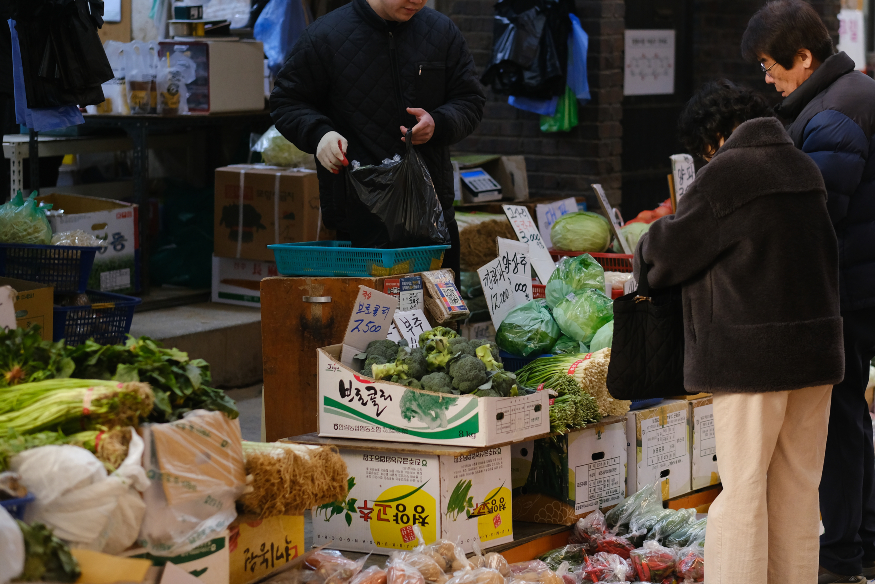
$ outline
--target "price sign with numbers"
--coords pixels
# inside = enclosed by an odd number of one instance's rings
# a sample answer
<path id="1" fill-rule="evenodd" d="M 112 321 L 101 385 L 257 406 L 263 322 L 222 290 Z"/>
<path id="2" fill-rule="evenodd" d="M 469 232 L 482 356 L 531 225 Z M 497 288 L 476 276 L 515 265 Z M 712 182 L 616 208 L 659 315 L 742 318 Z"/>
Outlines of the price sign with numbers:
<path id="1" fill-rule="evenodd" d="M 395 313 L 394 320 L 394 324 L 400 334 L 408 343 L 411 348 L 415 348 L 419 346 L 418 342 L 420 334 L 424 332 L 432 329 L 423 312 L 419 309 L 403 312 L 399 311 Z"/>
<path id="2" fill-rule="evenodd" d="M 499 253 L 499 258 L 512 286 L 514 306 L 518 306 L 532 300 L 532 289 L 531 268 L 528 258 L 529 246 L 521 242 L 497 237 Z"/>
<path id="3" fill-rule="evenodd" d="M 689 188 L 695 178 L 695 171 L 694 162 L 692 156 L 688 154 L 675 154 L 670 157 L 672 166 L 672 174 L 674 183 L 676 202 L 678 203 Z"/>
<path id="4" fill-rule="evenodd" d="M 516 305 L 514 300 L 512 284 L 506 272 L 501 258 L 497 258 L 479 269 L 478 273 L 487 302 L 493 324 L 497 330 L 512 308 Z"/>
<path id="5" fill-rule="evenodd" d="M 552 248 L 552 244 L 550 234 L 552 226 L 561 216 L 577 211 L 577 201 L 573 198 L 568 198 L 563 200 L 546 204 L 538 204 L 536 207 L 536 216 L 541 237 L 548 249 Z"/>
<path id="6" fill-rule="evenodd" d="M 341 361 L 344 365 L 351 365 L 353 356 L 358 353 L 363 352 L 371 341 L 386 339 L 389 333 L 398 304 L 397 298 L 361 285 L 360 290 L 353 307 L 351 316 L 344 337 Z"/>
<path id="7" fill-rule="evenodd" d="M 513 205 L 502 205 L 503 209 L 520 241 L 529 246 L 530 262 L 538 277 L 543 283 L 547 282 L 555 269 L 555 265 L 544 242 L 541 237 L 540 233 L 527 208 Z"/>

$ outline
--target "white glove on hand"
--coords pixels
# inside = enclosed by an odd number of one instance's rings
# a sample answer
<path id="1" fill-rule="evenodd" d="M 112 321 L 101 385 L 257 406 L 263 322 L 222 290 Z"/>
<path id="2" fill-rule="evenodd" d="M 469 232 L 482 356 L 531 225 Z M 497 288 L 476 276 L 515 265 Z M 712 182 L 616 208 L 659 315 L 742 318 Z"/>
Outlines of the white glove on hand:
<path id="1" fill-rule="evenodd" d="M 342 166 L 348 166 L 348 162 L 345 155 L 348 145 L 348 141 L 338 133 L 333 131 L 329 131 L 321 139 L 317 147 L 316 156 L 320 163 L 328 170 L 335 174 L 337 174 Z"/>

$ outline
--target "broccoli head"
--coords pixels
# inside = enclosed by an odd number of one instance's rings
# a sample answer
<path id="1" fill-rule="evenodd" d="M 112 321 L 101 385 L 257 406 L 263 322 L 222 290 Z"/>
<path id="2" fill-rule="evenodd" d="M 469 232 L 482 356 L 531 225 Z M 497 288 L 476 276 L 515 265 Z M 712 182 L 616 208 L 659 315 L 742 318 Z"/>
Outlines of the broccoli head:
<path id="1" fill-rule="evenodd" d="M 419 380 L 413 379 L 405 379 L 397 382 L 402 385 L 416 389 L 422 389 L 422 386 Z"/>
<path id="2" fill-rule="evenodd" d="M 501 370 L 495 373 L 490 379 L 492 385 L 492 389 L 498 392 L 501 397 L 509 397 L 511 396 L 516 385 L 516 378 L 515 374 Z"/>
<path id="3" fill-rule="evenodd" d="M 453 387 L 466 394 L 474 391 L 480 386 L 486 383 L 488 378 L 486 368 L 482 361 L 474 357 L 467 355 L 453 359 L 449 366 L 448 371 L 450 376 L 453 380 Z"/>
<path id="4" fill-rule="evenodd" d="M 382 364 L 374 364 L 372 367 L 372 377 L 376 380 L 384 380 L 397 381 L 399 379 L 406 379 L 405 371 L 398 365 L 396 361 L 393 361 Z"/>
<path id="5" fill-rule="evenodd" d="M 479 389 L 472 394 L 473 395 L 479 398 L 502 397 L 504 397 L 494 389 Z"/>
<path id="6" fill-rule="evenodd" d="M 450 376 L 443 372 L 435 372 L 424 376 L 421 380 L 422 389 L 428 391 L 439 393 L 453 393 L 452 380 Z"/>
<path id="7" fill-rule="evenodd" d="M 455 338 L 451 338 L 448 343 L 449 347 L 449 353 L 454 356 L 460 354 L 474 356 L 476 356 L 474 347 L 470 345 L 469 341 L 463 337 L 457 337 Z"/>
<path id="8" fill-rule="evenodd" d="M 501 363 L 499 348 L 495 342 L 483 339 L 475 339 L 470 341 L 471 346 L 474 347 L 475 350 L 481 346 L 489 346 L 491 352 L 494 360 Z"/>
<path id="9" fill-rule="evenodd" d="M 395 360 L 399 347 L 395 342 L 388 340 L 379 340 L 370 342 L 365 352 L 368 356 L 377 355 L 381 356 L 385 359 L 387 363 Z"/>
<path id="10" fill-rule="evenodd" d="M 401 415 L 407 421 L 419 420 L 431 429 L 446 428 L 448 424 L 446 412 L 459 398 L 422 392 L 409 389 L 404 392 L 399 404 Z"/>
<path id="11" fill-rule="evenodd" d="M 439 326 L 427 331 L 421 333 L 419 337 L 419 345 L 424 346 L 429 339 L 441 337 L 447 339 L 456 338 L 460 336 L 453 330 L 446 327 Z"/>
<path id="12" fill-rule="evenodd" d="M 387 360 L 383 357 L 379 355 L 375 354 L 367 357 L 365 361 L 364 366 L 362 370 L 362 374 L 373 379 L 374 375 L 372 369 L 373 365 L 378 364 L 386 364 Z"/>
<path id="13" fill-rule="evenodd" d="M 410 349 L 406 347 L 401 347 L 398 351 L 398 356 L 396 362 L 405 372 L 407 377 L 416 379 L 420 379 L 429 372 L 424 351 L 420 348 Z"/>
<path id="14" fill-rule="evenodd" d="M 503 364 L 499 361 L 495 360 L 489 346 L 487 345 L 482 345 L 476 348 L 475 355 L 486 367 L 488 371 L 494 371 L 503 370 Z"/>

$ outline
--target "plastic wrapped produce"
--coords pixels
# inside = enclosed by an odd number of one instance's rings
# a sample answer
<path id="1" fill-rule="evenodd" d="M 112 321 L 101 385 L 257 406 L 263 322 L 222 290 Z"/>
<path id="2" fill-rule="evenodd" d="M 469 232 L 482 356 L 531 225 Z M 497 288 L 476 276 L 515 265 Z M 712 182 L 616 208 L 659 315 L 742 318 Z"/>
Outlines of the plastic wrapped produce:
<path id="1" fill-rule="evenodd" d="M 642 548 L 632 550 L 630 558 L 638 580 L 649 582 L 662 582 L 673 573 L 676 563 L 676 558 L 673 551 L 660 545 L 654 541 L 647 541 Z"/>
<path id="2" fill-rule="evenodd" d="M 511 577 L 508 581 L 508 584 L 512 582 L 526 582 L 534 584 L 565 584 L 562 578 L 556 575 L 543 561 L 537 560 L 510 564 Z"/>
<path id="3" fill-rule="evenodd" d="M 387 575 L 386 571 L 377 566 L 372 566 L 361 571 L 350 580 L 349 584 L 387 584 Z"/>
<path id="4" fill-rule="evenodd" d="M 587 559 L 581 571 L 582 579 L 585 582 L 593 582 L 618 583 L 631 581 L 633 574 L 633 569 L 629 561 L 615 554 L 600 552 Z"/>
<path id="5" fill-rule="evenodd" d="M 36 190 L 25 200 L 20 190 L 14 198 L 0 206 L 0 243 L 34 244 L 43 245 L 50 245 L 52 237 L 52 230 L 44 211 L 35 200 Z"/>
<path id="6" fill-rule="evenodd" d="M 631 518 L 629 524 L 629 533 L 627 536 L 636 547 L 640 546 L 652 531 L 655 525 L 664 519 L 674 515 L 676 511 L 668 509 L 664 509 L 660 501 L 653 501 L 647 506 L 639 509 Z"/>
<path id="7" fill-rule="evenodd" d="M 502 349 L 517 356 L 523 357 L 547 353 L 557 341 L 560 335 L 559 328 L 542 300 L 533 300 L 512 309 L 501 324 L 496 334 L 496 343 Z"/>
<path id="8" fill-rule="evenodd" d="M 609 535 L 598 539 L 596 547 L 596 552 L 606 553 L 618 555 L 624 559 L 629 559 L 631 552 L 636 548 L 627 537 L 616 535 Z"/>
<path id="9" fill-rule="evenodd" d="M 457 572 L 448 582 L 448 584 L 505 584 L 505 579 L 498 571 L 487 568 L 478 568 L 476 569 L 468 569 Z"/>
<path id="10" fill-rule="evenodd" d="M 628 525 L 632 517 L 641 509 L 647 508 L 655 501 L 659 501 L 661 506 L 662 497 L 661 484 L 661 479 L 652 484 L 647 485 L 637 492 L 629 496 L 607 513 L 605 517 L 608 527 L 613 528 L 620 526 Z"/>
<path id="11" fill-rule="evenodd" d="M 563 562 L 568 562 L 573 571 L 580 567 L 584 562 L 586 558 L 586 553 L 583 545 L 577 544 L 573 544 L 552 550 L 537 558 L 542 561 L 551 569 L 556 571 Z"/>
<path id="12" fill-rule="evenodd" d="M 387 584 L 425 584 L 425 580 L 421 573 L 413 567 L 399 560 L 390 560 L 387 564 Z"/>
<path id="13" fill-rule="evenodd" d="M 106 246 L 106 243 L 90 233 L 80 230 L 73 230 L 73 231 L 57 233 L 52 236 L 51 241 L 51 245 L 86 247 Z"/>
<path id="14" fill-rule="evenodd" d="M 553 309 L 553 316 L 560 330 L 569 337 L 589 345 L 597 331 L 613 319 L 613 301 L 605 295 L 604 290 L 586 289 L 577 293 L 572 292 Z"/>
<path id="15" fill-rule="evenodd" d="M 676 532 L 689 526 L 696 522 L 696 509 L 682 509 L 663 516 L 649 531 L 646 539 L 652 539 L 663 543 L 666 538 Z"/>
<path id="16" fill-rule="evenodd" d="M 301 167 L 315 169 L 313 155 L 302 152 L 290 142 L 277 130 L 275 126 L 271 126 L 261 137 L 250 150 L 261 153 L 264 161 L 267 165 L 283 167 Z"/>
<path id="17" fill-rule="evenodd" d="M 678 550 L 677 557 L 677 563 L 675 568 L 675 572 L 679 578 L 683 578 L 685 584 L 704 581 L 704 547 L 699 542 L 695 545 Z"/>
<path id="18" fill-rule="evenodd" d="M 408 552 L 397 552 L 392 555 L 390 560 L 400 561 L 411 566 L 419 571 L 427 583 L 434 584 L 445 584 L 448 578 L 445 572 L 446 564 L 445 562 L 438 563 L 431 555 L 417 551 L 410 551 Z"/>
<path id="19" fill-rule="evenodd" d="M 552 310 L 571 293 L 579 293 L 588 288 L 605 290 L 604 268 L 588 254 L 584 254 L 575 258 L 565 257 L 559 261 L 545 288 L 545 297 L 548 305 Z"/>
<path id="20" fill-rule="evenodd" d="M 666 547 L 685 547 L 691 544 L 695 541 L 704 540 L 707 522 L 707 516 L 686 526 L 667 536 L 663 542 Z"/>
<path id="21" fill-rule="evenodd" d="M 607 536 L 607 526 L 604 515 L 600 510 L 596 510 L 585 517 L 577 521 L 573 528 L 572 533 L 569 539 L 569 544 L 582 544 L 587 553 L 594 553 L 599 539 Z"/>

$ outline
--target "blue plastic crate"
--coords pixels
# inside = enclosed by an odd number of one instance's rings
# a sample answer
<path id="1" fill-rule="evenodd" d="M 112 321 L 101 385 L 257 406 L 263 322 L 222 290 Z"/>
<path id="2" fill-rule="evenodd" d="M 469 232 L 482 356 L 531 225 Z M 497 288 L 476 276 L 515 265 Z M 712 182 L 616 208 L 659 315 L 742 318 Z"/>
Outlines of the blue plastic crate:
<path id="1" fill-rule="evenodd" d="M 505 370 L 509 372 L 515 372 L 536 359 L 544 357 L 552 357 L 552 354 L 546 354 L 532 355 L 525 357 L 519 357 L 500 349 L 499 354 Z"/>
<path id="2" fill-rule="evenodd" d="M 349 241 L 317 241 L 313 242 L 274 244 L 266 246 L 273 251 L 279 273 L 285 276 L 367 277 L 372 276 L 378 277 L 434 270 L 441 268 L 445 251 L 451 246 L 443 245 L 393 249 L 352 248 Z"/>
<path id="3" fill-rule="evenodd" d="M 82 344 L 88 339 L 92 339 L 101 344 L 116 344 L 124 341 L 130 329 L 135 306 L 141 303 L 141 299 L 123 295 L 89 290 L 85 292 L 91 302 L 88 306 L 54 306 L 53 315 L 53 341 L 65 339 L 68 345 Z"/>
<path id="4" fill-rule="evenodd" d="M 55 287 L 55 292 L 80 293 L 85 292 L 96 254 L 102 247 L 91 247 L 13 244 L 0 244 L 0 276 L 31 281 Z"/>
<path id="5" fill-rule="evenodd" d="M 651 398 L 653 399 L 639 400 L 635 400 L 631 402 L 630 411 L 634 411 L 639 410 L 650 408 L 658 405 L 665 400 L 662 398 Z"/>
<path id="6" fill-rule="evenodd" d="M 22 498 L 0 501 L 0 504 L 14 519 L 23 520 L 27 505 L 36 499 L 33 494 L 29 494 Z"/>

